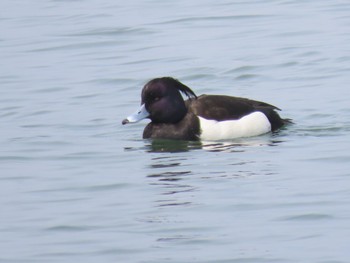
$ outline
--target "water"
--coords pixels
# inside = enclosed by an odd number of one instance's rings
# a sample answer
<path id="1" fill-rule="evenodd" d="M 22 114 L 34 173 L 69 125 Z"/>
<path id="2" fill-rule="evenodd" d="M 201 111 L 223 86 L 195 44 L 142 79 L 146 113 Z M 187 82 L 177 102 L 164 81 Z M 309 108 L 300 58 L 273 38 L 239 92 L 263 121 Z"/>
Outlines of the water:
<path id="1" fill-rule="evenodd" d="M 350 234 L 350 156 L 348 151 L 350 139 L 349 73 L 350 65 L 350 5 L 345 1 L 258 1 L 184 1 L 134 0 L 126 1 L 34 1 L 6 0 L 1 2 L 0 67 L 0 170 L 0 262 L 277 262 L 348 262 Z M 146 122 L 122 127 L 121 120 L 139 107 L 141 86 L 150 79 L 158 76 L 174 76 L 189 86 L 198 94 L 223 94 L 247 97 L 268 102 L 283 109 L 281 116 L 294 119 L 295 124 L 276 133 L 253 138 L 224 142 L 201 143 L 141 140 L 142 132 Z"/>

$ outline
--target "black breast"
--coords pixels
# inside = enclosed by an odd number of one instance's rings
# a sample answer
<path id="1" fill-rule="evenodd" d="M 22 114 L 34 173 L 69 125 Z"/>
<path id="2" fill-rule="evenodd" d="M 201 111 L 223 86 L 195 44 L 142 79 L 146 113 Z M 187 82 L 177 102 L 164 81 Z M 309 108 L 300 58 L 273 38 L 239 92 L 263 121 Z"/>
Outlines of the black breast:
<path id="1" fill-rule="evenodd" d="M 170 123 L 154 123 L 152 122 L 147 125 L 144 130 L 143 137 L 144 139 L 149 138 L 173 139 L 182 140 L 199 140 L 200 126 L 198 117 L 189 111 L 180 122 L 174 124 Z"/>

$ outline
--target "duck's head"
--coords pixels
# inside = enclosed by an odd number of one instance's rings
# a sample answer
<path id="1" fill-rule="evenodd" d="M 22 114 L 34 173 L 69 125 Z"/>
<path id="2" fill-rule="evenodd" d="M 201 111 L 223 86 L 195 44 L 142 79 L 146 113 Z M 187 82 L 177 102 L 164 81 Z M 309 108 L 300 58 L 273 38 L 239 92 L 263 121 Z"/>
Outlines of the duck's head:
<path id="1" fill-rule="evenodd" d="M 124 119 L 122 123 L 125 124 L 139 121 L 148 117 L 154 123 L 176 123 L 183 119 L 187 112 L 187 109 L 181 93 L 185 94 L 190 99 L 197 98 L 196 94 L 191 89 L 174 78 L 168 77 L 163 77 L 154 79 L 148 82 L 144 87 L 141 94 L 141 107 L 137 112 Z"/>

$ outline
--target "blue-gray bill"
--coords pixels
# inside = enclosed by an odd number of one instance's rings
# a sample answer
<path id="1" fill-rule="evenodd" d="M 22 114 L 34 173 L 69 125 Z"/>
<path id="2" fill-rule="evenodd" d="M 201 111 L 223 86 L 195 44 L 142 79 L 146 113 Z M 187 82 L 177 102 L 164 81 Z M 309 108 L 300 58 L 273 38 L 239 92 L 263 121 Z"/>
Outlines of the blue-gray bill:
<path id="1" fill-rule="evenodd" d="M 147 118 L 149 116 L 149 112 L 146 109 L 144 104 L 141 106 L 139 110 L 132 114 L 122 121 L 123 126 L 124 125 L 130 123 L 135 123 L 141 121 L 143 119 Z"/>

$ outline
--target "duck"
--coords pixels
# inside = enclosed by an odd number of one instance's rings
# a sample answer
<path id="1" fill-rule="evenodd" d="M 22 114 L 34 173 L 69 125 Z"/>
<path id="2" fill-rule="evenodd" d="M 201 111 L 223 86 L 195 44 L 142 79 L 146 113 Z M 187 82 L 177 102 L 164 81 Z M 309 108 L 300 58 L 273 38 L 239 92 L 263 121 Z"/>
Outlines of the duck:
<path id="1" fill-rule="evenodd" d="M 137 111 L 126 118 L 122 122 L 123 125 L 138 122 L 147 118 L 151 120 L 144 129 L 143 134 L 143 139 L 163 139 L 197 141 L 208 141 L 227 140 L 239 138 L 257 136 L 276 131 L 285 125 L 291 122 L 290 119 L 282 119 L 278 113 L 279 108 L 267 103 L 246 98 L 236 97 L 224 95 L 203 95 L 197 96 L 193 90 L 173 77 L 159 77 L 148 81 L 144 86 L 141 93 L 141 106 Z M 188 98 L 185 101 L 182 94 Z"/>

